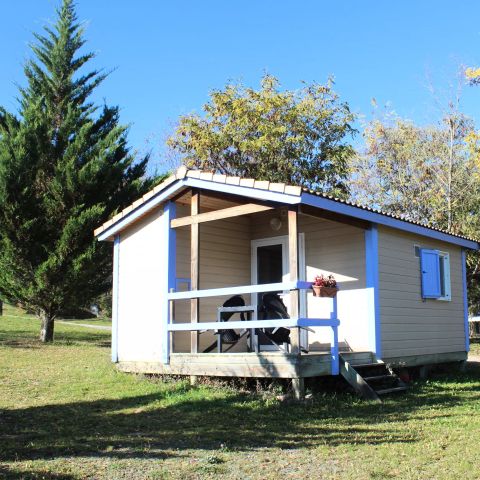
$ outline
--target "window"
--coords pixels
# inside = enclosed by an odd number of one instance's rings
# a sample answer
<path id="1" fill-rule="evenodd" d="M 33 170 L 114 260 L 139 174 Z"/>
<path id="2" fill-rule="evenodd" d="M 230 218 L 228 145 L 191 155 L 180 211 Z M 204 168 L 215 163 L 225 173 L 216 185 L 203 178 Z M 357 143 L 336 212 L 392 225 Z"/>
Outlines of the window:
<path id="1" fill-rule="evenodd" d="M 422 297 L 425 299 L 429 298 L 446 301 L 451 301 L 450 273 L 450 267 L 449 254 L 445 252 L 441 252 L 436 250 L 421 248 L 419 251 L 421 272 L 422 290 Z"/>
<path id="2" fill-rule="evenodd" d="M 437 300 L 450 301 L 451 299 L 450 271 L 449 254 L 445 252 L 439 252 L 440 270 L 441 295 Z"/>

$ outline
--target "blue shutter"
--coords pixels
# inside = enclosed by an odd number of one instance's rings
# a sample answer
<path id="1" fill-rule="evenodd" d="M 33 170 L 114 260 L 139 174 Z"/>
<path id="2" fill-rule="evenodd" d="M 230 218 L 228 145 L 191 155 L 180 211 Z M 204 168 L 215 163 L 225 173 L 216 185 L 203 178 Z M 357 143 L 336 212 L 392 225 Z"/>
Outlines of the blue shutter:
<path id="1" fill-rule="evenodd" d="M 421 281 L 422 279 L 422 298 L 437 298 L 441 297 L 440 261 L 439 252 L 436 250 L 424 249 L 420 249 Z"/>

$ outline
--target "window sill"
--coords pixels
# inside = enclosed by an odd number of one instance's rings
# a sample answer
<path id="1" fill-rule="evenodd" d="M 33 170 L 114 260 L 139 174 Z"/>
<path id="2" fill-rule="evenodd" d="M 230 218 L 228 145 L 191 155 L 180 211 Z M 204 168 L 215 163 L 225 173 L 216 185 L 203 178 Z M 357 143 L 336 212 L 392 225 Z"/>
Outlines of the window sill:
<path id="1" fill-rule="evenodd" d="M 435 300 L 445 302 L 449 302 L 451 301 L 451 297 L 438 297 L 440 298 L 436 298 Z"/>

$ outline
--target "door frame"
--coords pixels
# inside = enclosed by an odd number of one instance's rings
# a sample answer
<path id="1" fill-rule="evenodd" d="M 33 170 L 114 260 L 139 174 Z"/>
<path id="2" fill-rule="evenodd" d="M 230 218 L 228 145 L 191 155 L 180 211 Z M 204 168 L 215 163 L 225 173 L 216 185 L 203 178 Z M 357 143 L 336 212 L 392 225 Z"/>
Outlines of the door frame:
<path id="1" fill-rule="evenodd" d="M 271 237 L 251 240 L 251 285 L 257 285 L 258 271 L 257 272 L 258 258 L 257 251 L 258 247 L 282 244 L 282 279 L 284 283 L 290 281 L 289 262 L 289 239 L 288 235 L 282 235 Z M 305 237 L 303 232 L 298 234 L 299 266 L 299 281 L 306 281 Z M 307 316 L 307 290 L 300 290 L 299 315 L 302 319 Z M 301 329 L 300 338 L 301 345 L 308 347 L 308 331 L 305 329 Z M 257 312 L 258 302 L 258 294 L 252 294 L 251 301 Z M 287 310 L 290 311 L 290 303 L 288 300 L 286 303 Z M 289 295 L 289 292 L 285 291 L 284 296 Z"/>

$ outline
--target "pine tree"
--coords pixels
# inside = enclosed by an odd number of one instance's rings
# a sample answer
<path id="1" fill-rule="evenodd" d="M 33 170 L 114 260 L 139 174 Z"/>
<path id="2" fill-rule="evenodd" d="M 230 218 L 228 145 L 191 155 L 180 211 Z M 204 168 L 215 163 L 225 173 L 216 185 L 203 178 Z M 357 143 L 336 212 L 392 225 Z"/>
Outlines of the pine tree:
<path id="1" fill-rule="evenodd" d="M 18 303 L 35 312 L 42 320 L 40 340 L 53 341 L 54 321 L 61 309 L 81 307 L 109 288 L 111 280 L 111 253 L 109 247 L 94 241 L 92 232 L 94 228 L 145 192 L 152 184 L 145 176 L 148 157 L 136 162 L 127 145 L 127 128 L 119 124 L 119 108 L 105 105 L 97 108 L 90 100 L 91 93 L 107 76 L 97 69 L 84 74 L 83 68 L 95 54 L 80 52 L 85 42 L 83 28 L 78 22 L 73 1 L 65 0 L 57 10 L 57 21 L 53 28 L 45 27 L 43 35 L 35 34 L 36 42 L 31 46 L 34 58 L 25 64 L 26 88 L 19 88 L 19 108 L 14 114 L 0 107 L 0 290 L 2 297 Z"/>

